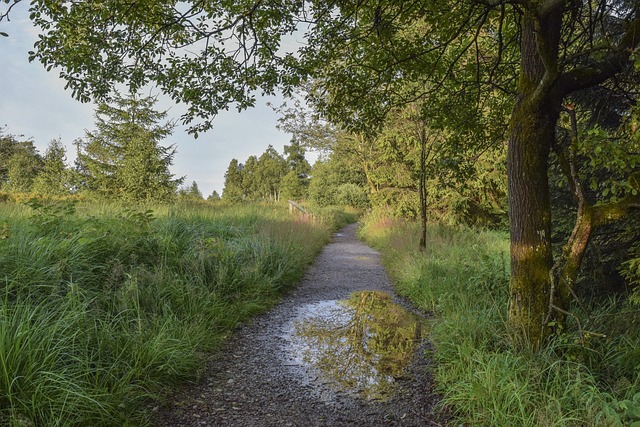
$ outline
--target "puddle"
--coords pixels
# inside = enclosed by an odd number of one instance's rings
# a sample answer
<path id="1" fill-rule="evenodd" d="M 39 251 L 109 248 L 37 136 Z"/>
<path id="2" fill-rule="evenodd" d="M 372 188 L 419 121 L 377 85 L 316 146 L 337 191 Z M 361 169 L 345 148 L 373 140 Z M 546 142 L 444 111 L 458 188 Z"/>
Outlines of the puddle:
<path id="1" fill-rule="evenodd" d="M 325 301 L 300 308 L 300 315 L 290 328 L 289 355 L 296 363 L 308 368 L 324 383 L 334 386 L 337 390 L 372 400 L 385 400 L 392 395 L 397 386 L 396 380 L 402 377 L 413 356 L 422 336 L 422 319 L 394 302 L 389 294 L 379 291 L 354 292 L 347 300 Z"/>

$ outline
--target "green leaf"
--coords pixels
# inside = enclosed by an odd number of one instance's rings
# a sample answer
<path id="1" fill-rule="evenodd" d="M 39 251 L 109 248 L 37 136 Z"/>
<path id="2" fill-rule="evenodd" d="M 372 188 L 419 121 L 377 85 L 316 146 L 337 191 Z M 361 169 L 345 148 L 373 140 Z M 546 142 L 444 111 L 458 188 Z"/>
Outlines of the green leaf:
<path id="1" fill-rule="evenodd" d="M 633 420 L 638 420 L 640 423 L 640 408 L 633 407 L 627 410 L 626 416 Z"/>

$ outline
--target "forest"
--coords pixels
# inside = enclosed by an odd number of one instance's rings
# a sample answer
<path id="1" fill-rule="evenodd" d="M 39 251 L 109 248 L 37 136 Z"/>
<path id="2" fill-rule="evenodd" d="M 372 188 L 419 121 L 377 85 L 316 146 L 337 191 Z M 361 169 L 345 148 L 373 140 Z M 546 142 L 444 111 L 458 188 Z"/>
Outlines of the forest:
<path id="1" fill-rule="evenodd" d="M 6 128 L 0 135 L 0 195 L 4 212 L 0 218 L 1 270 L 5 277 L 2 316 L 11 327 L 46 321 L 50 295 L 60 299 L 68 324 L 46 323 L 55 333 L 81 321 L 81 353 L 100 340 L 98 322 L 133 336 L 109 343 L 101 366 L 113 366 L 119 346 L 186 327 L 194 329 L 193 355 L 205 347 L 196 327 L 211 320 L 188 317 L 189 325 L 157 324 L 202 297 L 233 306 L 248 296 L 226 262 L 237 256 L 258 263 L 245 274 L 265 274 L 270 285 L 265 301 L 239 309 L 238 321 L 265 308 L 300 275 L 336 227 L 360 211 L 360 238 L 378 249 L 399 293 L 434 318 L 429 323 L 435 377 L 445 410 L 462 424 L 500 426 L 640 426 L 640 119 L 637 105 L 640 62 L 640 2 L 635 0 L 513 0 L 276 2 L 272 1 L 205 2 L 33 1 L 8 0 L 0 11 L 0 23 L 19 7 L 26 7 L 40 33 L 29 59 L 59 72 L 75 100 L 98 102 L 94 129 L 75 142 L 77 161 L 70 167 L 60 141 L 52 140 L 44 154 Z M 205 201 L 195 181 L 189 186 L 169 171 L 177 146 L 163 145 L 176 124 L 155 108 L 156 99 L 138 95 L 151 86 L 187 109 L 179 119 L 195 138 L 215 128 L 215 115 L 229 108 L 252 108 L 260 96 L 282 92 L 287 102 L 273 107 L 280 115 L 279 127 L 293 136 L 282 154 L 273 149 L 228 163 L 222 194 L 212 193 Z M 76 409 L 47 406 L 46 413 L 34 412 L 22 387 L 11 382 L 8 367 L 24 370 L 15 354 L 1 354 L 0 386 L 8 395 L 0 398 L 0 418 L 18 426 L 27 418 L 37 426 Z M 117 237 L 99 230 L 118 218 L 131 226 L 133 238 L 102 267 L 73 266 L 73 255 L 83 262 L 96 250 L 115 249 Z M 277 242 L 272 231 L 276 226 L 316 233 L 310 251 L 302 251 L 293 243 Z M 192 295 L 174 291 L 166 275 L 195 274 L 205 282 Z M 302 203 L 319 221 L 280 220 L 287 200 Z M 170 259 L 172 240 L 161 233 L 185 233 L 193 259 Z M 117 405 L 107 402 L 98 405 L 105 412 L 78 416 L 76 423 L 107 423 Z M 91 362 L 73 379 L 103 384 L 105 371 Z M 258 246 L 280 254 L 282 261 L 254 259 Z M 5 327 L 0 333 L 6 349 L 22 332 Z M 97 273 L 84 288 L 76 287 L 78 271 Z M 20 263 L 36 256 L 49 259 L 38 269 Z M 143 362 L 180 377 L 173 364 Z M 291 268 L 285 263 L 296 250 L 305 254 Z M 310 150 L 320 155 L 313 165 L 304 157 Z M 32 387 L 55 387 L 58 377 Z M 131 407 L 131 419 L 149 421 Z M 50 349 L 33 348 L 34 360 Z M 104 205 L 100 214 L 83 203 Z M 226 284 L 222 293 L 206 283 Z M 234 326 L 221 325 L 221 337 Z M 163 305 L 151 297 L 165 294 Z M 97 391 L 84 402 L 99 400 Z"/>

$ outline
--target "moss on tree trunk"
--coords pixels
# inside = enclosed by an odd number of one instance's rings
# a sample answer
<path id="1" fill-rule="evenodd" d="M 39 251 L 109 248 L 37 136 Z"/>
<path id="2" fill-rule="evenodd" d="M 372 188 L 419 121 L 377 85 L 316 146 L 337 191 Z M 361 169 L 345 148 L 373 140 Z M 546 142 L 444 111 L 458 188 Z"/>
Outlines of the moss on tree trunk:
<path id="1" fill-rule="evenodd" d="M 550 142 L 554 136 L 555 117 L 532 110 L 525 105 L 518 104 L 513 114 L 508 154 L 509 215 L 511 242 L 511 269 L 509 322 L 513 327 L 524 335 L 533 348 L 539 348 L 544 338 L 544 328 L 543 323 L 546 318 L 551 284 L 550 272 L 553 262 L 551 242 L 551 212 L 547 171 Z"/>
<path id="2" fill-rule="evenodd" d="M 526 14 L 523 23 L 522 58 L 517 101 L 511 119 L 507 160 L 508 176 L 511 268 L 509 322 L 512 328 L 524 335 L 526 341 L 534 349 L 540 348 L 545 338 L 545 322 L 547 318 L 553 261 L 551 241 L 551 210 L 548 179 L 548 162 L 550 150 L 555 138 L 555 128 L 559 113 L 560 100 L 555 100 L 546 89 L 547 83 L 553 76 L 540 51 L 543 47 L 547 49 L 546 56 L 552 58 L 556 52 L 560 25 L 559 16 L 549 16 L 544 22 Z M 540 45 L 539 33 L 542 28 L 548 38 L 544 47 Z"/>

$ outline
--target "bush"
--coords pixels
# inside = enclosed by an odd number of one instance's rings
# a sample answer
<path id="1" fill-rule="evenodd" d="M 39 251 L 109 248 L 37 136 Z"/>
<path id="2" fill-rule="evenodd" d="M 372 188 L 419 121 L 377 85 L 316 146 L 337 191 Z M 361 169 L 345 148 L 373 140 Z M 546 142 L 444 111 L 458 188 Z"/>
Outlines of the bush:
<path id="1" fill-rule="evenodd" d="M 348 206 L 360 209 L 365 209 L 369 204 L 367 190 L 364 188 L 355 184 L 347 183 L 339 186 L 336 190 L 335 200 L 337 205 Z"/>

